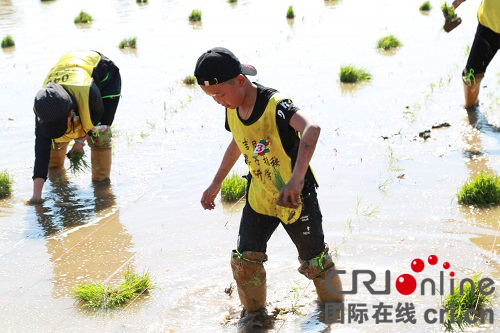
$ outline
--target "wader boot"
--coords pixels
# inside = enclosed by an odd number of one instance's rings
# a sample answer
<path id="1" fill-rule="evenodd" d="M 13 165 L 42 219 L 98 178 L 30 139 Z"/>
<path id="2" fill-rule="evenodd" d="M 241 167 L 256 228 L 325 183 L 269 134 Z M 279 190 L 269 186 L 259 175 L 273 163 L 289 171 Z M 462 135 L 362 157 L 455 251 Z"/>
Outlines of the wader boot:
<path id="1" fill-rule="evenodd" d="M 344 298 L 343 294 L 334 294 L 329 291 L 326 284 L 329 282 L 334 291 L 342 291 L 342 285 L 338 274 L 334 275 L 328 282 L 327 277 L 329 273 L 335 270 L 335 265 L 329 251 L 328 245 L 325 244 L 325 249 L 317 256 L 309 260 L 303 260 L 299 258 L 301 265 L 298 270 L 302 274 L 313 281 L 320 301 L 324 303 L 337 302 L 343 302 Z"/>
<path id="2" fill-rule="evenodd" d="M 110 177 L 111 166 L 112 158 L 112 152 L 111 148 L 92 147 L 91 150 L 92 179 L 92 180 L 99 182 L 105 181 L 109 181 Z"/>
<path id="3" fill-rule="evenodd" d="M 110 175 L 112 159 L 112 146 L 111 142 L 112 136 L 112 132 L 110 126 L 107 126 L 103 132 L 98 132 L 90 136 L 87 141 L 91 149 L 92 180 L 97 182 L 108 181 L 110 180 Z"/>
<path id="4" fill-rule="evenodd" d="M 69 143 L 68 142 L 56 143 L 54 142 L 52 146 L 50 154 L 49 169 L 63 169 L 64 167 L 64 163 L 65 161 L 67 148 Z"/>
<path id="5" fill-rule="evenodd" d="M 240 254 L 237 250 L 233 250 L 231 260 L 231 266 L 234 278 L 236 282 L 239 296 L 242 305 L 247 312 L 252 312 L 257 311 L 264 307 L 266 303 L 266 272 L 263 264 L 267 259 L 267 254 L 259 252 L 246 251 Z"/>
<path id="6" fill-rule="evenodd" d="M 475 73 L 472 69 L 467 73 L 467 69 L 464 69 L 463 74 L 465 104 L 464 106 L 466 110 L 476 106 L 478 102 L 478 98 L 480 87 L 480 83 L 484 76 L 484 73 L 473 74 Z"/>

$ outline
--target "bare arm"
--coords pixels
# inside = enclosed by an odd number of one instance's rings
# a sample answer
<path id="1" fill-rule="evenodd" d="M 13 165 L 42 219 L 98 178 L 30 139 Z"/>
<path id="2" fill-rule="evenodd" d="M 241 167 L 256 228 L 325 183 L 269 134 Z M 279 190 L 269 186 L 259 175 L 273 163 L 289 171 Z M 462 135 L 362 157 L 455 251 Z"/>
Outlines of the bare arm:
<path id="1" fill-rule="evenodd" d="M 218 170 L 212 182 L 208 188 L 204 192 L 201 199 L 201 203 L 204 209 L 208 209 L 210 210 L 214 209 L 215 205 L 214 201 L 221 188 L 223 181 L 230 171 L 240 156 L 242 154 L 233 138 L 228 146 Z"/>
<path id="2" fill-rule="evenodd" d="M 465 0 L 455 0 L 454 2 L 453 0 L 452 7 L 455 9 L 459 7 Z"/>
<path id="3" fill-rule="evenodd" d="M 29 202 L 29 203 L 34 204 L 43 202 L 42 201 L 42 197 L 41 197 L 44 184 L 45 180 L 44 178 L 35 178 L 33 181 L 33 193 L 32 197 Z"/>
<path id="4" fill-rule="evenodd" d="M 305 115 L 302 111 L 299 111 L 294 114 L 290 120 L 290 126 L 302 134 L 296 162 L 292 174 L 291 178 L 286 186 L 281 189 L 277 204 L 287 207 L 297 207 L 300 203 L 300 196 L 304 183 L 304 178 L 308 169 L 310 161 L 313 155 L 320 133 L 320 127 L 313 121 Z"/>

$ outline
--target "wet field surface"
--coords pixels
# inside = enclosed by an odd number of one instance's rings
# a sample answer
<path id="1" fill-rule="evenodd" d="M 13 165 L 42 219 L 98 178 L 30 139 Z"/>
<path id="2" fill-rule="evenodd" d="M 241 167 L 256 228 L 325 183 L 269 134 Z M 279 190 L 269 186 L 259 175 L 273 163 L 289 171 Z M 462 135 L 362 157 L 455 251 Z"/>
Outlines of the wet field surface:
<path id="1" fill-rule="evenodd" d="M 281 227 L 269 241 L 267 271 L 269 309 L 283 309 L 271 332 L 439 332 L 443 326 L 424 322 L 424 311 L 441 308 L 440 295 L 400 295 L 393 284 L 400 274 L 413 274 L 419 284 L 426 277 L 438 282 L 441 270 L 447 287 L 451 270 L 459 280 L 480 271 L 496 281 L 500 278 L 499 235 L 500 207 L 481 209 L 459 206 L 455 195 L 464 182 L 483 172 L 500 172 L 500 62 L 498 56 L 492 61 L 482 84 L 478 109 L 464 111 L 461 75 L 476 30 L 478 1 L 467 1 L 456 11 L 464 22 L 449 34 L 442 30 L 443 19 L 437 1 L 428 15 L 419 12 L 420 1 L 404 1 L 239 1 L 234 5 L 219 0 L 179 1 L 157 0 L 141 6 L 132 1 L 0 1 L 0 38 L 11 33 L 17 46 L 0 51 L 0 157 L 0 170 L 8 170 L 15 178 L 13 195 L 0 202 L 0 332 L 234 332 L 240 308 L 236 292 L 226 293 L 233 280 L 229 264 L 231 250 L 235 247 L 242 204 L 217 202 L 215 211 L 204 211 L 199 202 L 203 191 L 210 184 L 232 135 L 224 130 L 224 110 L 198 88 L 185 87 L 181 80 L 192 73 L 199 54 L 214 46 L 225 46 L 259 71 L 255 81 L 286 93 L 321 125 L 322 130 L 312 164 L 320 185 L 318 191 L 326 240 L 335 251 L 337 267 L 348 271 L 343 280 L 345 290 L 351 290 L 353 269 L 372 270 L 378 276 L 373 288 L 384 289 L 384 274 L 389 269 L 392 283 L 390 295 L 372 295 L 359 283 L 358 294 L 346 296 L 346 304 L 367 303 L 369 320 L 363 323 L 323 325 L 315 299 L 314 286 L 298 272 L 297 250 Z M 122 97 L 115 120 L 111 186 L 94 186 L 89 173 L 58 175 L 44 185 L 44 205 L 25 206 L 32 193 L 34 132 L 33 99 L 48 71 L 67 50 L 92 49 L 102 52 L 119 66 L 123 81 Z M 103 282 L 118 283 L 129 266 L 138 272 L 149 271 L 157 288 L 120 310 L 93 313 L 80 308 L 71 295 L 77 283 Z M 417 324 L 397 322 L 375 325 L 372 306 L 382 302 L 395 308 L 398 303 L 413 302 Z M 340 84 L 338 77 L 340 66 L 348 64 L 364 67 L 374 76 L 370 81 L 357 85 Z M 405 45 L 395 52 L 383 52 L 374 48 L 379 38 L 393 33 Z M 431 255 L 439 257 L 439 263 L 414 274 L 409 266 L 416 257 L 425 260 Z M 96 19 L 90 25 L 76 26 L 72 21 L 82 9 Z M 117 45 L 124 38 L 136 36 L 138 49 L 121 51 Z M 192 25 L 187 19 L 192 9 L 202 9 L 202 24 Z M 500 332 L 497 324 L 474 327 L 471 331 Z M 296 17 L 291 21 L 284 18 L 289 5 L 293 5 Z M 242 174 L 246 167 L 241 159 L 234 168 Z M 498 301 L 494 298 L 493 309 L 498 313 Z M 442 269 L 443 262 L 450 262 L 450 269 Z M 418 135 L 427 130 L 427 140 Z"/>

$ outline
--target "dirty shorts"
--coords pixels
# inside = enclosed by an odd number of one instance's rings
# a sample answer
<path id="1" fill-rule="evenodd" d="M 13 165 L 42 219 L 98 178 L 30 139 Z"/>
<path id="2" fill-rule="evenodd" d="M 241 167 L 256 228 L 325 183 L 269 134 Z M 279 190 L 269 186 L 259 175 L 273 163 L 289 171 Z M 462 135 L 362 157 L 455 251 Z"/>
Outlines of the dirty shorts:
<path id="1" fill-rule="evenodd" d="M 237 249 L 240 253 L 246 251 L 266 252 L 268 242 L 271 236 L 281 223 L 298 250 L 299 256 L 302 260 L 308 260 L 314 257 L 324 250 L 324 235 L 322 227 L 322 216 L 319 205 L 315 188 L 312 185 L 309 189 L 302 192 L 303 202 L 303 207 L 301 215 L 297 221 L 291 224 L 285 224 L 278 218 L 257 213 L 252 209 L 247 201 L 242 213 L 240 224 Z"/>

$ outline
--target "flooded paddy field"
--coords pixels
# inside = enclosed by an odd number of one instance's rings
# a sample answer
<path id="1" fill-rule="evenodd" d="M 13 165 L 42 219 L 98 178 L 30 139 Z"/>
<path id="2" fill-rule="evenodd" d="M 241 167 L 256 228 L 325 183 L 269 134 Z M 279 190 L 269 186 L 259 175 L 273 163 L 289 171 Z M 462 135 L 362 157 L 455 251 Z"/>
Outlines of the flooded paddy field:
<path id="1" fill-rule="evenodd" d="M 242 62 L 254 65 L 258 71 L 255 81 L 287 93 L 298 107 L 309 112 L 323 129 L 311 163 L 320 184 L 318 191 L 326 240 L 335 254 L 338 268 L 346 270 L 343 280 L 345 290 L 352 290 L 353 269 L 372 270 L 377 276 L 374 289 L 383 289 L 385 271 L 391 271 L 392 286 L 390 295 L 372 295 L 359 283 L 358 294 L 346 296 L 346 304 L 367 303 L 370 319 L 364 323 L 334 324 L 329 328 L 320 321 L 313 285 L 298 272 L 297 250 L 282 227 L 269 240 L 267 269 L 269 309 L 284 309 L 271 332 L 431 332 L 440 332 L 443 326 L 424 322 L 424 310 L 441 308 L 441 295 L 400 295 L 393 284 L 399 275 L 413 273 L 419 284 L 425 277 L 438 281 L 443 270 L 447 287 L 450 270 L 458 280 L 480 271 L 497 282 L 500 277 L 499 234 L 500 208 L 468 208 L 457 204 L 456 193 L 464 182 L 483 172 L 500 172 L 500 58 L 493 59 L 481 84 L 480 103 L 476 111 L 465 111 L 461 76 L 476 29 L 478 1 L 467 1 L 456 11 L 464 22 L 449 34 L 444 31 L 440 3 L 431 1 L 433 8 L 427 15 L 418 10 L 421 2 L 389 0 L 288 1 L 240 0 L 234 5 L 221 0 L 187 1 L 154 0 L 140 5 L 131 0 L 89 1 L 58 0 L 49 2 L 0 0 L 0 37 L 11 34 L 17 46 L 0 51 L 0 168 L 15 176 L 13 194 L 0 203 L 0 332 L 235 332 L 240 308 L 236 292 L 226 293 L 233 280 L 229 263 L 231 249 L 235 248 L 242 204 L 217 202 L 215 211 L 204 211 L 199 203 L 202 193 L 211 182 L 232 135 L 224 129 L 224 110 L 198 88 L 183 86 L 182 79 L 192 74 L 198 55 L 212 47 L 221 45 L 232 50 Z M 31 197 L 34 154 L 34 132 L 33 99 L 48 71 L 66 51 L 93 48 L 115 61 L 123 77 L 122 96 L 114 122 L 113 161 L 110 187 L 92 185 L 89 172 L 74 176 L 71 172 L 46 182 L 43 205 L 31 206 L 24 204 Z M 149 271 L 157 288 L 120 310 L 93 312 L 81 309 L 71 294 L 77 283 L 103 282 L 118 283 L 129 266 L 138 272 Z M 414 303 L 416 324 L 397 322 L 376 325 L 371 307 L 381 302 L 396 307 L 399 301 Z M 364 67 L 373 77 L 368 82 L 356 85 L 339 83 L 340 66 L 348 64 Z M 376 40 L 393 33 L 404 45 L 393 53 L 376 50 Z M 436 255 L 440 262 L 415 275 L 409 267 L 413 259 Z M 82 9 L 94 17 L 92 24 L 76 26 L 72 21 Z M 120 40 L 136 36 L 137 49 L 119 50 Z M 202 10 L 202 22 L 192 25 L 187 19 L 193 8 Z M 499 332 L 498 323 L 471 328 L 471 331 Z M 296 13 L 293 21 L 284 17 L 290 4 Z M 241 158 L 234 169 L 243 174 L 247 168 Z M 498 300 L 494 298 L 492 306 L 498 321 Z M 443 261 L 451 264 L 448 270 L 441 269 Z M 418 134 L 429 130 L 427 140 Z"/>

